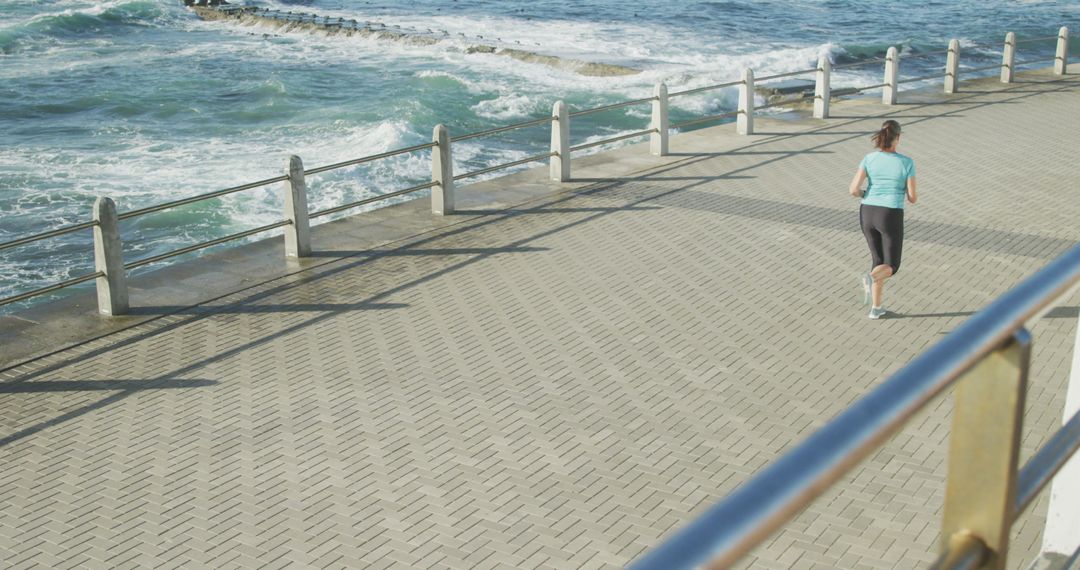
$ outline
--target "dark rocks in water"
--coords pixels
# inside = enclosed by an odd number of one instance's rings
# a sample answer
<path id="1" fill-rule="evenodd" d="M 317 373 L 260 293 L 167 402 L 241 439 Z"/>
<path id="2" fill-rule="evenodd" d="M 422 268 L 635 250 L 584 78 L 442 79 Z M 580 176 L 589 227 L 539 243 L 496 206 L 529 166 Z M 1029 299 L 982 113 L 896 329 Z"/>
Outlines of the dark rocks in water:
<path id="1" fill-rule="evenodd" d="M 815 82 L 811 80 L 794 78 L 796 79 L 787 79 L 780 81 L 770 82 L 766 84 L 755 85 L 755 91 L 765 96 L 790 95 L 800 94 L 808 91 L 812 93 L 815 87 Z"/>
<path id="2" fill-rule="evenodd" d="M 447 31 L 437 35 L 433 29 L 426 32 L 404 30 L 398 26 L 392 26 L 393 30 L 379 22 L 366 22 L 361 28 L 355 20 L 338 19 L 332 23 L 328 17 L 321 22 L 316 14 L 296 14 L 263 8 L 243 6 L 221 6 L 226 0 L 183 0 L 202 18 L 207 20 L 234 19 L 243 24 L 265 24 L 288 31 L 303 30 L 318 31 L 331 35 L 341 34 L 347 36 L 357 35 L 371 37 L 381 40 L 422 46 L 433 45 L 441 41 L 437 36 L 448 36 Z M 535 52 L 487 44 L 474 44 L 463 48 L 466 54 L 491 54 L 505 56 L 521 61 L 549 66 L 588 76 L 615 76 L 639 74 L 640 70 L 615 64 L 591 62 L 542 54 Z"/>
<path id="3" fill-rule="evenodd" d="M 787 100 L 794 101 L 814 98 L 816 84 L 814 80 L 795 78 L 790 78 L 779 81 L 774 81 L 763 84 L 755 84 L 755 92 L 764 97 L 769 103 Z M 857 88 L 832 88 L 829 93 L 833 97 L 857 93 Z"/>

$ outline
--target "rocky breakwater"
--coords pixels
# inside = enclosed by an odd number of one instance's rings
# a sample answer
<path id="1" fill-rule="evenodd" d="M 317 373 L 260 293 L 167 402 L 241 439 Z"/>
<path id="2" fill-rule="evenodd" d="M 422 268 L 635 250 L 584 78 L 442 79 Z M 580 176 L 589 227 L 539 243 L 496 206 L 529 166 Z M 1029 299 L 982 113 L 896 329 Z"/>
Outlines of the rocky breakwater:
<path id="1" fill-rule="evenodd" d="M 524 62 L 544 65 L 586 76 L 620 76 L 639 74 L 640 70 L 615 64 L 587 61 L 544 54 L 528 50 L 484 43 L 473 43 L 462 47 L 448 32 L 407 30 L 379 22 L 359 21 L 354 19 L 332 18 L 309 13 L 298 13 L 232 5 L 228 5 L 222 0 L 185 0 L 200 18 L 207 20 L 229 20 L 241 25 L 268 27 L 286 32 L 307 31 L 326 35 L 347 37 L 358 36 L 416 46 L 445 46 L 449 50 L 457 50 L 472 54 L 493 54 L 512 58 Z M 220 2 L 213 5 L 208 2 Z"/>
<path id="2" fill-rule="evenodd" d="M 764 98 L 767 103 L 789 102 L 794 106 L 801 104 L 812 106 L 815 93 L 815 81 L 806 79 L 789 79 L 755 86 L 755 92 Z M 858 93 L 856 88 L 835 88 L 830 91 L 831 98 Z"/>

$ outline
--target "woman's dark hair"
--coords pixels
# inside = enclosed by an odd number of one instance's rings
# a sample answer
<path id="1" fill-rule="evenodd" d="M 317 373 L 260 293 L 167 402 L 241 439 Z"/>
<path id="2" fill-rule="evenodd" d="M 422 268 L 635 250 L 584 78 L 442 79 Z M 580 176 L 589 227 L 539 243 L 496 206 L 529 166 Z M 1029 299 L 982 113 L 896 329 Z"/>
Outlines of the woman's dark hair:
<path id="1" fill-rule="evenodd" d="M 886 120 L 883 124 L 880 130 L 873 135 L 871 139 L 876 148 L 880 149 L 884 149 L 892 147 L 902 131 L 898 122 L 894 120 Z"/>

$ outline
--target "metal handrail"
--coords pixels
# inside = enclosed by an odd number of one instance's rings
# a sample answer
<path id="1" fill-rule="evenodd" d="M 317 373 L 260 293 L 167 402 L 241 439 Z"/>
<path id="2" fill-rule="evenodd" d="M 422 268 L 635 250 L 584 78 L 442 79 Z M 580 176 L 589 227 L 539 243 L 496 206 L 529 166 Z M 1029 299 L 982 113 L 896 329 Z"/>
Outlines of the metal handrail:
<path id="1" fill-rule="evenodd" d="M 815 68 L 777 74 L 755 78 L 755 83 L 758 83 L 779 78 L 783 78 L 817 72 L 819 68 L 815 67 Z"/>
<path id="2" fill-rule="evenodd" d="M 1077 548 L 1067 561 L 1062 565 L 1062 568 L 1070 570 L 1074 570 L 1080 566 L 1080 547 Z"/>
<path id="3" fill-rule="evenodd" d="M 607 139 L 582 144 L 575 146 L 571 146 L 569 150 L 572 152 L 623 140 L 634 138 L 658 132 L 657 129 L 646 129 L 648 130 L 639 131 Z"/>
<path id="4" fill-rule="evenodd" d="M 2 306 L 61 289 L 101 277 L 105 275 L 101 270 L 97 272 L 68 280 L 13 296 L 0 299 L 0 306 Z"/>
<path id="5" fill-rule="evenodd" d="M 512 167 L 528 163 L 546 159 L 555 155 L 554 151 L 535 155 L 518 160 L 485 168 L 478 170 L 457 175 L 453 177 L 455 181 L 466 178 L 478 176 L 498 170 Z"/>
<path id="6" fill-rule="evenodd" d="M 938 50 L 926 52 L 921 52 L 913 54 L 905 54 L 901 56 L 905 59 L 911 59 L 925 57 L 933 55 L 948 54 L 951 50 L 949 49 L 942 50 Z"/>
<path id="7" fill-rule="evenodd" d="M 876 89 L 888 86 L 888 83 L 881 83 L 867 86 L 851 88 L 855 93 L 870 90 Z"/>
<path id="8" fill-rule="evenodd" d="M 499 133 L 553 122 L 558 117 L 546 117 L 533 120 L 490 129 L 483 131 L 468 134 L 450 138 L 450 142 L 455 142 L 477 138 Z"/>
<path id="9" fill-rule="evenodd" d="M 739 85 L 745 83 L 741 80 L 734 81 L 695 88 L 669 93 L 669 98 L 679 96 L 692 94 L 696 93 Z"/>
<path id="10" fill-rule="evenodd" d="M 647 103 L 657 100 L 657 97 L 652 97 L 644 98 L 606 105 L 601 107 L 587 109 L 571 113 L 568 116 L 572 118 L 609 110 L 630 106 Z"/>
<path id="11" fill-rule="evenodd" d="M 7 242 L 0 243 L 0 250 L 6 249 L 29 243 L 63 235 L 84 229 L 92 228 L 98 225 L 98 221 L 90 221 L 45 232 Z"/>
<path id="12" fill-rule="evenodd" d="M 125 270 L 132 269 L 181 255 L 250 236 L 255 234 L 292 224 L 292 220 L 284 220 L 278 222 L 262 226 L 252 229 L 192 245 L 159 255 L 131 262 L 124 265 Z"/>
<path id="13" fill-rule="evenodd" d="M 1073 454 L 1080 450 L 1080 412 L 1078 412 L 1060 429 L 1052 437 L 1035 455 L 1031 457 L 1021 470 L 1018 478 L 1014 512 L 1014 518 L 1018 518 L 1023 512 L 1059 471 Z"/>
<path id="14" fill-rule="evenodd" d="M 198 195 L 187 198 L 129 211 L 118 214 L 117 218 L 123 220 L 188 204 L 218 197 L 283 181 L 288 179 L 288 175 L 283 175 L 274 178 L 262 180 L 225 189 Z"/>
<path id="15" fill-rule="evenodd" d="M 720 114 L 704 117 L 670 125 L 670 128 L 680 128 L 692 125 L 697 124 L 730 118 L 737 117 L 739 113 L 738 111 L 731 111 Z"/>
<path id="16" fill-rule="evenodd" d="M 438 186 L 439 183 L 434 181 L 426 183 L 364 199 L 315 212 L 309 214 L 309 219 L 312 219 L 346 210 L 387 199 Z"/>
<path id="17" fill-rule="evenodd" d="M 755 106 L 755 110 L 765 109 L 782 106 L 786 106 L 809 100 L 811 98 L 796 97 L 798 98 L 792 97 L 793 98 L 779 99 L 779 100 Z"/>
<path id="18" fill-rule="evenodd" d="M 1059 58 L 1055 57 L 1046 58 L 1042 59 L 1030 60 L 1013 62 L 1015 66 L 1025 65 L 1035 63 L 1043 63 L 1049 61 L 1055 61 Z"/>
<path id="19" fill-rule="evenodd" d="M 1080 281 L 1080 245 L 1077 245 L 964 322 L 963 324 L 783 456 L 631 566 L 635 570 L 692 568 L 705 564 L 730 565 L 770 535 L 882 444 L 928 403 L 989 354 L 1005 345 L 1016 332 L 1048 310 L 1054 301 L 1070 292 Z"/>
<path id="20" fill-rule="evenodd" d="M 985 558 L 989 552 L 988 547 L 980 540 L 972 534 L 965 534 L 956 542 L 951 542 L 945 552 L 930 566 L 930 570 L 976 570 Z"/>
<path id="21" fill-rule="evenodd" d="M 344 167 L 360 164 L 411 152 L 436 147 L 437 143 L 433 142 L 429 142 L 399 149 L 392 150 L 377 154 L 349 160 L 304 171 L 305 176 L 319 173 Z"/>
<path id="22" fill-rule="evenodd" d="M 843 69 L 861 66 L 874 63 L 878 63 L 885 62 L 888 58 L 876 58 L 874 59 L 866 60 L 849 64 L 835 65 L 831 67 L 832 70 Z"/>
<path id="23" fill-rule="evenodd" d="M 974 68 L 960 68 L 961 72 L 969 73 L 994 69 L 999 69 L 1005 66 L 1005 64 L 995 64 L 992 65 Z"/>
<path id="24" fill-rule="evenodd" d="M 1033 38 L 1028 38 L 1017 40 L 1016 41 L 1017 44 L 1022 43 L 1034 42 L 1039 41 L 1056 40 L 1061 37 L 1058 35 L 1054 35 L 1052 36 L 1048 36 Z"/>
<path id="25" fill-rule="evenodd" d="M 900 84 L 927 80 L 941 78 L 945 76 L 944 72 L 935 74 L 897 80 L 897 84 Z"/>

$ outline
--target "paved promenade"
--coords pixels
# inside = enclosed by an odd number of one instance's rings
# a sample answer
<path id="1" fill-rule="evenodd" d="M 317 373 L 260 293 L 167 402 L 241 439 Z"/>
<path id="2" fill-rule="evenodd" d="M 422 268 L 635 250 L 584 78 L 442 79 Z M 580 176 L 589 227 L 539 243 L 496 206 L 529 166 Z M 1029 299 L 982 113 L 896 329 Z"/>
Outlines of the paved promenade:
<path id="1" fill-rule="evenodd" d="M 653 158 L 642 144 L 575 164 L 575 182 L 560 193 L 514 190 L 550 188 L 535 171 L 485 184 L 505 187 L 509 209 L 472 207 L 465 187 L 460 215 L 433 221 L 405 205 L 397 224 L 425 223 L 424 233 L 371 249 L 363 215 L 314 230 L 316 257 L 301 270 L 192 307 L 147 307 L 133 291 L 137 314 L 159 316 L 0 371 L 0 566 L 7 568 L 619 568 L 697 515 L 1002 292 L 1080 240 L 1080 77 L 1034 73 L 1009 86 L 982 80 L 953 96 L 901 93 L 902 104 L 887 108 L 870 99 L 836 103 L 831 120 L 758 121 L 758 135 L 738 137 L 732 124 L 672 137 L 672 158 Z M 935 558 L 951 400 L 944 398 L 745 562 L 750 568 L 915 569 Z M 887 288 L 888 319 L 869 321 L 857 298 L 856 276 L 869 262 L 847 183 L 883 117 L 897 118 L 904 127 L 901 150 L 917 161 L 921 201 L 909 209 L 903 268 Z M 1023 443 L 1025 460 L 1060 420 L 1078 308 L 1074 298 L 1035 325 L 1035 361 Z M 1044 500 L 1016 527 L 1010 568 L 1023 568 L 1038 552 Z"/>

